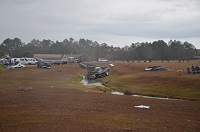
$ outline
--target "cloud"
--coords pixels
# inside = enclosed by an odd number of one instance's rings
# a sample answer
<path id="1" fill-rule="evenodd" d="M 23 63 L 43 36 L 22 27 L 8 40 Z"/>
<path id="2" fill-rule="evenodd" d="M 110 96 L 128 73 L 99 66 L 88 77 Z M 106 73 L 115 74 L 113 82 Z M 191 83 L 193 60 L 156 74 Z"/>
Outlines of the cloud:
<path id="1" fill-rule="evenodd" d="M 3 40 L 9 37 L 18 37 L 25 41 L 30 41 L 33 39 L 45 39 L 59 40 L 61 41 L 68 37 L 81 38 L 85 37 L 90 39 L 98 40 L 102 42 L 111 43 L 118 45 L 123 45 L 121 41 L 116 38 L 119 38 L 125 41 L 126 38 L 131 45 L 133 40 L 143 39 L 144 41 L 148 40 L 169 38 L 180 39 L 186 39 L 193 40 L 190 38 L 195 38 L 195 41 L 200 38 L 200 0 L 141 0 L 114 0 L 51 0 L 20 0 L 16 1 L 12 0 L 0 0 L 0 35 L 1 33 L 0 40 Z M 112 38 L 116 40 L 107 39 L 109 38 Z"/>

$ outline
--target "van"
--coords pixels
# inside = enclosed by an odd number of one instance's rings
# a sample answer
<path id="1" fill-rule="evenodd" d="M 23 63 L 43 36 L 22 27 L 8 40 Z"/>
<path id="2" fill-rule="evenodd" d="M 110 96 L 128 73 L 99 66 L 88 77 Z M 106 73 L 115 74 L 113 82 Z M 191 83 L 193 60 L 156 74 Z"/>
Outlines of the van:
<path id="1" fill-rule="evenodd" d="M 12 58 L 11 61 L 12 64 L 20 63 L 26 65 L 28 64 L 28 60 L 24 58 Z"/>

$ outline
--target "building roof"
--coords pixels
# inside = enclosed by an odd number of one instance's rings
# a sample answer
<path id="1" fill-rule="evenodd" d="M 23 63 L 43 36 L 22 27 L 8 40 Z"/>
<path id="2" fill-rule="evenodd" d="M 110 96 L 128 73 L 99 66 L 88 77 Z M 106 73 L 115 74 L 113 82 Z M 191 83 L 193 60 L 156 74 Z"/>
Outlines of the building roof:
<path id="1" fill-rule="evenodd" d="M 34 54 L 34 58 L 37 58 L 51 60 L 56 60 L 67 61 L 68 59 L 68 57 L 72 57 L 77 58 L 81 57 L 83 54 Z"/>
<path id="2" fill-rule="evenodd" d="M 59 59 L 57 60 L 61 59 L 62 55 L 63 54 L 34 54 L 34 58 L 47 59 Z"/>

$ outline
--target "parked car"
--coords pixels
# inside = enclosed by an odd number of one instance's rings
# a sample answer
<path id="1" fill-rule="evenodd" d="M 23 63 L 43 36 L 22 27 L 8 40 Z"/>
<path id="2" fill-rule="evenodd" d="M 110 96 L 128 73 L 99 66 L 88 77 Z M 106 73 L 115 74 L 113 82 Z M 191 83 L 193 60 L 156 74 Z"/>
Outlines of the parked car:
<path id="1" fill-rule="evenodd" d="M 50 69 L 51 68 L 51 64 L 47 62 L 43 62 L 41 65 L 41 68 L 46 68 Z"/>
<path id="2" fill-rule="evenodd" d="M 151 71 L 164 70 L 164 67 L 162 66 L 151 66 L 144 69 L 146 71 Z"/>
<path id="3" fill-rule="evenodd" d="M 37 67 L 40 68 L 46 68 L 50 69 L 51 67 L 51 62 L 44 61 L 43 59 L 37 59 L 38 63 L 37 61 Z"/>
<path id="4" fill-rule="evenodd" d="M 10 61 L 9 63 L 8 59 L 2 58 L 4 59 L 0 59 L 0 65 L 3 65 L 1 66 L 6 67 L 10 65 Z"/>
<path id="5" fill-rule="evenodd" d="M 75 61 L 73 62 L 77 63 L 81 63 L 82 61 L 82 60 L 77 58 L 73 60 Z"/>
<path id="6" fill-rule="evenodd" d="M 105 58 L 100 58 L 99 57 L 98 62 L 107 62 L 109 61 Z"/>

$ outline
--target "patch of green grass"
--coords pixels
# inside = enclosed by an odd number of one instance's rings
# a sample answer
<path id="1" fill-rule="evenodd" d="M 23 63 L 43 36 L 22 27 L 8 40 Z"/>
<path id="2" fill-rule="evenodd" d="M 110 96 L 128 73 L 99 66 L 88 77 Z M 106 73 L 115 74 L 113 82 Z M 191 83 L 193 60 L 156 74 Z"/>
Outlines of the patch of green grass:
<path id="1" fill-rule="evenodd" d="M 2 70 L 4 68 L 1 64 L 0 66 L 0 70 Z"/>
<path id="2" fill-rule="evenodd" d="M 133 74 L 129 74 L 127 75 L 120 75 L 122 76 L 111 75 L 105 78 L 100 79 L 101 81 L 112 80 L 110 83 L 106 84 L 107 89 L 111 89 L 111 90 L 120 92 L 129 91 L 134 94 L 163 97 L 170 98 L 174 98 L 190 100 L 200 100 L 200 94 L 199 79 L 192 77 L 189 79 L 184 77 L 175 78 L 175 80 L 172 76 L 160 77 L 155 76 L 150 77 L 146 76 L 142 76 Z"/>

